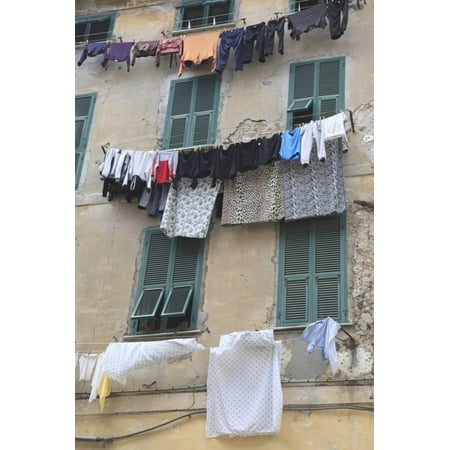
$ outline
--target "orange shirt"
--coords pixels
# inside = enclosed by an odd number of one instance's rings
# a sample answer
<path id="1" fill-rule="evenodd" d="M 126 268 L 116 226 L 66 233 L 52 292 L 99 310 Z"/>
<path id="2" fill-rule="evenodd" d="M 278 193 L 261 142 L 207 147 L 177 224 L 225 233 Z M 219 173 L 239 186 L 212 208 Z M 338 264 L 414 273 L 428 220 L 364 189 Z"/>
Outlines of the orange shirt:
<path id="1" fill-rule="evenodd" d="M 219 38 L 220 32 L 210 32 L 208 33 L 202 33 L 186 36 L 183 42 L 183 52 L 180 58 L 180 64 L 178 76 L 180 77 L 183 73 L 187 61 L 191 61 L 193 64 L 198 65 L 203 61 L 212 58 L 211 72 L 214 72 L 215 68 Z"/>

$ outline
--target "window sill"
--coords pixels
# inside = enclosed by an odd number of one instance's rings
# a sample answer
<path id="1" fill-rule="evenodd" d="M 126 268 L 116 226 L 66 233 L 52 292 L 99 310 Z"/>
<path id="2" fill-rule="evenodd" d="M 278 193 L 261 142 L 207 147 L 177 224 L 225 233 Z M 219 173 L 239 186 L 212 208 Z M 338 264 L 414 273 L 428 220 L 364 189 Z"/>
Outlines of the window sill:
<path id="1" fill-rule="evenodd" d="M 187 337 L 193 337 L 202 335 L 202 330 L 186 330 L 188 331 L 172 332 L 150 334 L 130 335 L 126 335 L 122 338 L 124 342 L 133 342 L 150 341 L 154 341 L 170 339 L 175 339 Z"/>
<path id="2" fill-rule="evenodd" d="M 225 23 L 207 26 L 188 29 L 180 29 L 174 30 L 172 31 L 172 35 L 173 37 L 185 34 L 191 34 L 199 32 L 215 30 L 219 30 L 222 28 L 230 28 L 230 29 L 235 27 L 235 23 L 233 22 L 227 22 L 229 23 Z"/>

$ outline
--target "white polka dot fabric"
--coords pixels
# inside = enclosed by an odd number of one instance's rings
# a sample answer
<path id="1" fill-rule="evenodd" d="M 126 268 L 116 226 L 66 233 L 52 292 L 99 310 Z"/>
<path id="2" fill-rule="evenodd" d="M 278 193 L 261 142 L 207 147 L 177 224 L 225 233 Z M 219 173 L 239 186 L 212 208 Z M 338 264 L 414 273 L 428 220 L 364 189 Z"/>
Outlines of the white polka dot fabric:
<path id="1" fill-rule="evenodd" d="M 221 337 L 219 347 L 210 349 L 207 384 L 207 406 L 206 437 L 213 438 L 221 435 L 238 436 L 272 435 L 278 433 L 281 423 L 283 400 L 280 376 L 281 352 L 281 342 L 274 341 L 273 330 L 263 330 L 254 332 L 249 331 L 233 333 Z"/>
<path id="2" fill-rule="evenodd" d="M 163 341 L 147 342 L 125 343 L 113 343 L 108 345 L 103 357 L 103 373 L 109 378 L 122 384 L 126 384 L 126 375 L 131 371 L 165 360 L 186 355 L 195 350 L 203 350 L 206 348 L 197 342 L 195 338 L 188 338 L 186 339 L 176 339 Z"/>

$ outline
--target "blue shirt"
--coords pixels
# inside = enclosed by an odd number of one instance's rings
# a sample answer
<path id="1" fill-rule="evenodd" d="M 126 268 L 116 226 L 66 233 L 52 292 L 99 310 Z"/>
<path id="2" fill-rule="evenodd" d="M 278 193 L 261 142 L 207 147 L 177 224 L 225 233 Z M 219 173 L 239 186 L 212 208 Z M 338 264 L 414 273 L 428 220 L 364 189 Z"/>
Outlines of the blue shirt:
<path id="1" fill-rule="evenodd" d="M 298 127 L 291 131 L 286 131 L 282 133 L 281 140 L 282 140 L 281 145 L 279 152 L 281 159 L 289 160 L 292 161 L 300 158 L 301 148 L 301 129 Z"/>

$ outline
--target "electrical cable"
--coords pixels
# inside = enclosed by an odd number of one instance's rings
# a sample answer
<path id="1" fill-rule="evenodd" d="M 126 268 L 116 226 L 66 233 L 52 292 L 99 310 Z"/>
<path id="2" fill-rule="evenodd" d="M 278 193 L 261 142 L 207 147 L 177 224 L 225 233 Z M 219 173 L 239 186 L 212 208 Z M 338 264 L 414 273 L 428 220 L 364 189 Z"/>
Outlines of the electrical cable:
<path id="1" fill-rule="evenodd" d="M 155 430 L 187 417 L 199 414 L 206 414 L 206 408 L 201 408 L 167 421 L 159 424 L 133 433 L 105 438 L 103 437 L 75 436 L 75 440 L 81 441 L 98 442 L 112 442 L 116 440 L 124 439 Z M 374 408 L 373 404 L 367 403 L 352 403 L 350 404 L 342 404 L 316 405 L 312 404 L 310 405 L 287 405 L 283 407 L 283 411 L 296 411 L 300 412 L 307 411 L 334 410 L 339 409 L 358 410 L 362 411 L 373 412 Z"/>

